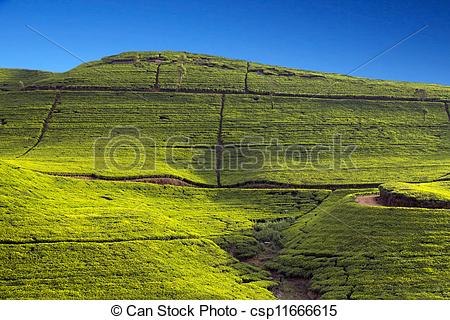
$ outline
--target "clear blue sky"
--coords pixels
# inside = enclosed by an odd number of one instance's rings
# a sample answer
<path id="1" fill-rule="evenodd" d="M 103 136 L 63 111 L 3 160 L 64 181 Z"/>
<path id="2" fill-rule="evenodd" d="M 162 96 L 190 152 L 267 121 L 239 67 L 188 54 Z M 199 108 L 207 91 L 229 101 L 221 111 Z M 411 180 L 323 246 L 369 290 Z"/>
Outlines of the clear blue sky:
<path id="1" fill-rule="evenodd" d="M 126 51 L 178 50 L 217 55 L 297 68 L 340 73 L 347 73 L 426 25 L 425 29 L 400 44 L 358 71 L 353 75 L 374 78 L 438 83 L 450 85 L 450 0 L 404 1 L 307 1 L 297 0 L 249 1 L 179 0 L 157 1 L 41 1 L 22 1 L 0 0 L 0 38 L 3 46 L 0 52 L 0 67 L 38 69 L 54 71 L 65 71 L 79 64 L 78 60 L 28 29 L 25 25 L 30 25 L 87 61 Z"/>

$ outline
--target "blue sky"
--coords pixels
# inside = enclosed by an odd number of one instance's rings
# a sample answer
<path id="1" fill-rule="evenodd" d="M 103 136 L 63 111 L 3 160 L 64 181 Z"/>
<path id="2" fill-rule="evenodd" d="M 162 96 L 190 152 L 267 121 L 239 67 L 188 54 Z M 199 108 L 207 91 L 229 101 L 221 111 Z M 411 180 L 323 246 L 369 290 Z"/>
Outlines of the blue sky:
<path id="1" fill-rule="evenodd" d="M 126 51 L 178 50 L 217 55 L 297 68 L 340 73 L 347 73 L 375 57 L 378 57 L 352 75 L 373 78 L 438 83 L 450 85 L 450 0 L 404 1 L 315 1 L 289 0 L 267 1 L 201 1 L 197 0 L 145 1 L 18 1 L 0 0 L 0 38 L 3 46 L 0 52 L 0 67 L 38 69 L 54 71 L 65 71 L 78 65 L 80 61 L 28 29 L 26 25 L 31 26 L 87 61 Z M 422 28 L 423 30 L 404 40 L 408 36 Z"/>

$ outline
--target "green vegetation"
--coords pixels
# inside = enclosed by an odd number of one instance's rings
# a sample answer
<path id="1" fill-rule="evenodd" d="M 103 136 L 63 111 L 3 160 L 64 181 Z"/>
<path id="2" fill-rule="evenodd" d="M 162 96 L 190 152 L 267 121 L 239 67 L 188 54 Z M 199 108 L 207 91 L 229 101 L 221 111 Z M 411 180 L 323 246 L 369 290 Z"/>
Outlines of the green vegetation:
<path id="1" fill-rule="evenodd" d="M 398 183 L 387 183 L 382 185 L 382 188 L 388 191 L 406 195 L 406 196 L 418 199 L 419 200 L 437 200 L 450 201 L 450 182 L 446 181 L 441 182 L 427 183 L 416 184 L 404 183 L 396 182 Z"/>
<path id="2" fill-rule="evenodd" d="M 443 182 L 439 182 L 415 184 L 398 182 L 387 183 L 379 186 L 381 198 L 385 204 L 410 207 L 437 208 L 445 208 L 450 209 L 450 184 L 447 180 Z"/>
<path id="3" fill-rule="evenodd" d="M 282 297 L 303 297 L 306 291 L 325 298 L 352 299 L 404 298 L 409 299 L 450 298 L 448 229 L 450 210 L 428 208 L 424 203 L 450 200 L 450 182 L 444 181 L 450 173 L 450 127 L 448 104 L 450 86 L 374 80 L 278 67 L 205 55 L 169 52 L 128 52 L 81 65 L 62 74 L 0 68 L 0 299 L 273 299 L 279 291 L 288 290 Z M 383 206 L 365 206 L 354 201 L 358 194 L 374 193 L 381 182 L 381 189 L 419 201 L 414 209 L 387 203 Z M 184 187 L 144 183 L 141 179 L 164 184 L 191 185 Z M 279 286 L 272 276 L 283 277 Z M 108 181 L 95 178 L 122 180 Z"/>
<path id="4" fill-rule="evenodd" d="M 33 70 L 15 69 L 10 69 L 0 68 L 0 91 L 15 90 L 23 90 L 26 86 L 33 85 L 37 81 L 52 76 L 53 74 L 49 72 Z"/>
<path id="5" fill-rule="evenodd" d="M 394 181 L 416 181 L 436 179 L 449 171 L 450 155 L 448 146 L 450 139 L 450 125 L 447 120 L 442 104 L 435 103 L 308 99 L 284 97 L 275 97 L 273 109 L 270 97 L 231 95 L 227 97 L 223 126 L 223 144 L 231 146 L 225 149 L 225 170 L 222 179 L 224 183 L 234 183 L 252 180 L 268 180 L 281 182 L 303 184 L 335 184 Z M 239 164 L 245 161 L 245 157 L 252 159 L 253 164 L 245 166 L 245 170 L 236 170 Z M 346 148 L 354 145 L 355 149 L 351 154 L 351 159 L 345 155 Z M 426 107 L 428 111 L 427 118 L 424 122 L 421 109 Z M 241 144 L 254 146 L 238 148 L 234 147 Z"/>
<path id="6" fill-rule="evenodd" d="M 5 299 L 221 299 L 273 299 L 271 293 L 265 288 L 272 284 L 267 274 L 255 271 L 238 263 L 211 241 L 204 239 L 189 239 L 187 240 L 115 242 L 107 243 L 71 243 L 67 242 L 44 244 L 0 245 L 0 254 L 1 264 L 0 298 Z"/>
<path id="7" fill-rule="evenodd" d="M 148 88 L 152 87 L 155 79 L 157 67 L 156 63 L 148 63 L 144 58 L 157 58 L 157 55 L 151 55 L 141 59 L 139 53 L 128 53 L 117 57 L 109 57 L 105 58 L 100 61 L 85 63 L 67 72 L 55 74 L 32 84 L 36 86 L 51 86 L 53 87 L 66 86 L 75 88 L 80 87 L 125 87 L 131 89 L 144 88 Z"/>
<path id="8" fill-rule="evenodd" d="M 56 109 L 44 138 L 37 148 L 22 158 L 8 160 L 36 170 L 49 172 L 96 173 L 101 175 L 118 176 L 137 176 L 161 174 L 166 175 L 174 175 L 205 183 L 214 184 L 213 159 L 205 156 L 205 147 L 212 147 L 216 142 L 216 130 L 219 120 L 220 97 L 213 95 L 142 93 L 62 92 L 61 97 L 62 103 Z M 135 159 L 134 146 L 145 148 L 139 155 L 143 163 L 128 170 L 110 164 L 108 151 L 118 142 L 118 153 L 114 155 L 124 166 Z M 9 132 L 0 132 L 5 141 L 10 139 Z M 28 145 L 17 153 L 17 146 L 9 153 L 22 154 Z M 117 129 L 118 138 L 114 139 L 113 128 Z M 51 97 L 46 108 L 50 108 L 54 97 Z"/>
<path id="9" fill-rule="evenodd" d="M 357 204 L 354 200 L 356 191 L 335 191 L 320 207 L 301 218 L 285 232 L 285 248 L 271 266 L 291 276 L 312 276 L 312 288 L 321 292 L 324 299 L 450 299 L 449 267 L 450 263 L 448 226 L 450 222 L 450 211 L 415 208 L 380 207 L 368 207 Z"/>
<path id="10" fill-rule="evenodd" d="M 162 89 L 208 90 L 213 91 L 243 91 L 246 65 L 245 61 L 237 61 L 207 56 L 192 55 L 190 54 L 184 58 L 185 75 L 181 84 L 178 80 L 179 68 L 178 63 L 168 63 L 162 64 L 160 76 L 160 84 Z M 174 56 L 172 59 L 179 59 Z"/>
<path id="11" fill-rule="evenodd" d="M 161 186 L 143 183 L 109 182 L 82 180 L 48 176 L 0 164 L 0 175 L 9 178 L 0 180 L 0 254 L 2 263 L 0 269 L 0 298 L 126 298 L 130 299 L 157 298 L 195 299 L 206 298 L 272 298 L 266 288 L 271 284 L 268 274 L 238 262 L 215 244 L 232 234 L 252 232 L 255 221 L 298 217 L 311 210 L 327 195 L 327 191 L 202 189 Z M 123 285 L 130 280 L 130 286 Z"/>
<path id="12" fill-rule="evenodd" d="M 34 86 L 48 86 L 52 87 L 65 86 L 74 88 L 90 86 L 94 87 L 113 88 L 148 89 L 155 87 L 157 69 L 160 64 L 159 78 L 157 87 L 164 89 L 183 89 L 206 90 L 243 90 L 246 64 L 243 62 L 209 56 L 174 52 L 145 52 L 135 53 L 131 52 L 105 58 L 100 61 L 86 63 L 67 72 L 53 75 L 35 83 Z"/>
<path id="13" fill-rule="evenodd" d="M 256 93 L 331 95 L 345 95 L 404 97 L 423 99 L 430 98 L 450 99 L 450 88 L 445 86 L 428 84 L 373 80 L 336 74 L 301 70 L 266 65 L 250 62 L 247 73 L 247 62 L 206 55 L 165 51 L 163 52 L 129 52 L 104 58 L 102 60 L 83 64 L 67 72 L 56 74 L 52 74 L 32 84 L 38 86 L 59 86 L 82 87 L 86 86 L 109 87 L 118 87 L 136 89 L 148 89 L 154 87 L 158 65 L 161 65 L 159 78 L 160 82 L 158 86 L 162 89 L 175 89 L 211 91 L 230 91 L 245 92 L 245 85 L 247 81 L 247 89 Z M 183 80 L 179 83 L 180 60 L 183 60 Z"/>
<path id="14" fill-rule="evenodd" d="M 24 152 L 35 143 L 43 125 L 43 122 L 47 115 L 52 105 L 55 96 L 53 93 L 21 92 L 9 92 L 5 93 L 0 93 L 0 118 L 1 122 L 0 127 L 0 142 L 1 158 L 6 158 L 13 159 Z"/>
<path id="15" fill-rule="evenodd" d="M 328 95 L 339 95 L 350 96 L 354 95 L 367 96 L 379 96 L 428 98 L 449 98 L 449 88 L 438 85 L 377 80 L 373 80 L 336 74 L 315 72 L 277 67 L 251 63 L 248 76 L 249 90 L 256 92 L 267 92 L 297 94 Z M 422 94 L 418 97 L 418 89 Z"/>
<path id="16" fill-rule="evenodd" d="M 271 98 L 248 95 L 227 95 L 224 112 L 222 136 L 225 145 L 222 184 L 231 184 L 254 180 L 264 180 L 302 184 L 344 184 L 395 181 L 425 181 L 438 178 L 449 171 L 449 155 L 450 127 L 441 103 L 349 100 L 333 100 L 273 97 L 275 108 L 271 107 Z M 0 95 L 4 107 L 1 115 L 8 123 L 0 128 L 0 135 L 5 146 L 1 158 L 15 164 L 41 171 L 116 176 L 133 176 L 166 175 L 182 177 L 200 183 L 215 185 L 215 159 L 212 152 L 217 141 L 217 129 L 219 124 L 220 96 L 216 94 L 108 92 L 61 92 L 61 103 L 54 112 L 44 138 L 33 151 L 16 160 L 12 155 L 20 156 L 35 142 L 39 129 L 53 102 L 56 92 L 5 93 Z M 128 134 L 135 138 L 129 144 L 146 147 L 146 163 L 127 170 L 110 165 L 101 159 L 96 163 L 114 142 L 112 129 L 116 127 L 134 126 L 135 132 L 119 129 L 119 135 Z M 119 148 L 117 156 L 124 166 L 135 159 L 134 148 Z M 342 161 L 338 163 L 332 148 L 342 149 Z M 345 147 L 357 146 L 351 154 L 351 163 L 345 153 Z M 422 108 L 428 109 L 427 118 L 423 120 Z M 248 148 L 249 143 L 259 146 Z"/>

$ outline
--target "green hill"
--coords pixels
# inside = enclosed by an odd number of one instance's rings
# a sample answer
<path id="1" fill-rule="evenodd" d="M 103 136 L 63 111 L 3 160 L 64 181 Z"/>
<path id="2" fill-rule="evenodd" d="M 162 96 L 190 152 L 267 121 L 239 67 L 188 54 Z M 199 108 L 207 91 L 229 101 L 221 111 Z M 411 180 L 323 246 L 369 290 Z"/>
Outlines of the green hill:
<path id="1" fill-rule="evenodd" d="M 33 86 L 66 87 L 74 88 L 88 86 L 102 88 L 121 88 L 144 89 L 157 88 L 171 90 L 225 91 L 238 92 L 325 95 L 360 95 L 422 98 L 418 90 L 426 90 L 428 98 L 437 98 L 446 99 L 450 98 L 450 87 L 427 84 L 374 80 L 328 73 L 315 72 L 267 65 L 239 60 L 235 60 L 206 55 L 166 51 L 164 52 L 128 52 L 104 58 L 98 61 L 83 64 L 65 73 L 54 74 L 33 83 Z"/>
<path id="2" fill-rule="evenodd" d="M 449 209 L 440 209 L 362 206 L 354 201 L 357 194 L 377 192 L 378 184 L 417 191 L 429 186 L 441 195 L 450 192 L 448 184 L 434 181 L 446 178 L 450 172 L 450 86 L 376 80 L 272 66 L 205 55 L 176 52 L 129 52 L 86 63 L 64 73 L 7 69 L 0 69 L 0 267 L 0 298 L 24 298 L 181 299 L 239 299 L 311 297 L 334 298 L 448 298 L 450 294 L 448 248 Z M 301 289 L 295 279 L 305 284 Z"/>
<path id="3" fill-rule="evenodd" d="M 0 255 L 2 263 L 0 269 L 0 299 L 70 298 L 89 299 L 101 298 L 128 299 L 160 298 L 165 299 L 259 299 L 274 298 L 266 288 L 272 285 L 269 274 L 239 262 L 214 243 L 229 242 L 236 237 L 247 243 L 245 250 L 250 251 L 254 243 L 252 227 L 256 221 L 275 220 L 299 217 L 312 209 L 327 195 L 327 191 L 308 190 L 300 191 L 284 190 L 275 193 L 269 190 L 202 189 L 160 186 L 142 183 L 83 181 L 39 174 L 0 164 L 0 205 Z"/>
<path id="4" fill-rule="evenodd" d="M 0 68 L 0 91 L 17 90 L 21 90 L 39 80 L 52 76 L 51 72 L 33 70 L 15 69 L 10 69 Z"/>
<path id="5" fill-rule="evenodd" d="M 450 299 L 449 267 L 450 265 L 448 224 L 450 220 L 450 210 L 435 209 L 362 206 L 354 201 L 356 194 L 373 192 L 373 190 L 335 191 L 321 206 L 297 220 L 295 224 L 285 231 L 285 247 L 272 265 L 290 276 L 312 277 L 312 287 L 323 292 L 323 298 L 337 299 Z"/>

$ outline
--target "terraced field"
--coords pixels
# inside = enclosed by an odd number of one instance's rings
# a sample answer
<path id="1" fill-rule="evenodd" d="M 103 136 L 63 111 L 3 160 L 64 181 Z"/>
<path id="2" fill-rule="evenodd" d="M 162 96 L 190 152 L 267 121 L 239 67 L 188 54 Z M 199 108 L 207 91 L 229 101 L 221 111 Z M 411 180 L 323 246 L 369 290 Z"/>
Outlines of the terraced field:
<path id="1" fill-rule="evenodd" d="M 216 94 L 109 92 L 61 92 L 61 102 L 54 109 L 44 138 L 32 152 L 26 153 L 34 144 L 40 124 L 52 108 L 56 92 L 46 90 L 42 95 L 33 91 L 24 93 L 10 92 L 0 95 L 10 111 L 17 107 L 9 102 L 28 104 L 36 114 L 34 131 L 30 130 L 28 119 L 33 113 L 23 109 L 17 122 L 5 112 L 3 116 L 13 123 L 4 127 L 5 143 L 11 143 L 20 139 L 25 142 L 6 148 L 4 154 L 20 156 L 7 161 L 42 171 L 121 176 L 175 176 L 210 185 L 216 184 L 216 169 L 215 147 L 217 143 L 219 122 L 222 122 L 221 137 L 223 145 L 222 182 L 229 185 L 257 180 L 302 184 L 344 184 L 393 181 L 418 181 L 435 179 L 447 173 L 450 163 L 448 144 L 450 137 L 449 126 L 442 103 L 315 99 L 271 97 L 248 95 L 226 95 L 222 120 L 220 118 L 221 96 Z M 123 165 L 111 166 L 99 157 L 114 140 L 114 135 L 132 137 L 131 145 L 145 147 L 146 162 L 125 171 L 127 164 L 135 158 L 134 148 L 121 148 L 122 141 L 117 141 Z"/>
<path id="2" fill-rule="evenodd" d="M 43 71 L 30 70 L 18 69 L 0 69 L 0 91 L 18 90 L 22 90 L 27 86 L 41 79 L 43 79 L 52 75 L 52 73 Z"/>
<path id="3" fill-rule="evenodd" d="M 198 189 L 156 185 L 143 183 L 105 182 L 52 177 L 0 164 L 2 179 L 0 193 L 0 251 L 1 261 L 0 298 L 54 298 L 177 299 L 274 298 L 267 288 L 274 285 L 269 273 L 239 262 L 215 243 L 219 243 L 236 252 L 251 254 L 260 245 L 253 236 L 253 226 L 267 220 L 294 219 L 311 210 L 327 196 L 327 191 L 307 190 L 303 191 L 281 190 L 275 192 L 270 190 Z M 246 245 L 240 250 L 239 243 Z"/>
<path id="4" fill-rule="evenodd" d="M 450 140 L 449 124 L 441 103 L 346 100 L 310 99 L 284 97 L 276 97 L 272 99 L 267 97 L 229 96 L 225 110 L 223 135 L 225 145 L 231 145 L 227 154 L 230 163 L 225 166 L 224 181 L 230 183 L 242 182 L 252 180 L 266 180 L 290 183 L 294 182 L 302 184 L 344 184 L 392 181 L 415 181 L 435 179 L 447 173 L 450 163 L 448 144 Z M 248 163 L 247 158 L 257 158 L 253 165 L 247 165 L 246 170 L 235 170 L 239 165 Z M 249 147 L 237 148 L 233 147 L 243 143 Z"/>
<path id="5" fill-rule="evenodd" d="M 448 201 L 450 162 L 450 86 L 382 81 L 271 66 L 204 55 L 174 52 L 130 52 L 87 63 L 63 73 L 0 69 L 0 297 L 4 299 L 253 299 L 298 298 L 378 299 L 383 298 L 428 299 L 449 298 L 449 209 L 425 206 L 423 201 Z M 382 190 L 415 198 L 419 204 L 411 208 L 394 201 L 368 206 L 354 201 L 358 196 L 376 194 L 379 184 Z"/>
<path id="6" fill-rule="evenodd" d="M 388 204 L 403 206 L 433 208 L 450 208 L 450 183 L 447 181 L 440 181 L 438 182 L 416 184 L 397 182 L 384 184 L 379 187 L 381 192 L 381 197 L 387 205 Z"/>
<path id="7" fill-rule="evenodd" d="M 294 225 L 285 231 L 285 247 L 272 266 L 291 276 L 312 277 L 312 288 L 321 291 L 323 298 L 336 299 L 450 299 L 449 267 L 450 263 L 449 249 L 449 234 L 450 211 L 443 209 L 406 208 L 392 207 L 368 207 L 355 203 L 355 194 L 363 192 L 373 192 L 373 190 L 348 190 L 334 192 L 320 207 L 299 219 Z"/>
<path id="8" fill-rule="evenodd" d="M 8 92 L 0 94 L 1 114 L 1 136 L 0 145 L 2 158 L 14 158 L 33 146 L 43 127 L 43 122 L 51 107 L 55 94 L 53 93 L 40 93 L 32 92 L 26 93 Z"/>
<path id="9" fill-rule="evenodd" d="M 83 92 L 64 92 L 60 94 L 61 104 L 57 106 L 44 139 L 33 151 L 12 161 L 37 170 L 76 173 L 94 173 L 106 175 L 131 176 L 152 175 L 174 175 L 204 183 L 214 184 L 215 174 L 210 172 L 214 165 L 207 156 L 199 157 L 205 154 L 202 150 L 215 145 L 217 137 L 217 128 L 219 121 L 220 97 L 215 95 L 173 94 L 152 93 L 136 94 L 127 92 L 123 93 Z M 118 165 L 112 165 L 105 161 L 105 152 L 109 151 L 108 146 L 117 145 L 118 153 Z M 135 155 L 133 146 L 140 149 L 142 164 L 126 170 L 125 166 L 134 160 Z"/>
<path id="10" fill-rule="evenodd" d="M 104 58 L 99 61 L 87 63 L 67 72 L 59 74 L 51 74 L 47 77 L 33 81 L 29 86 L 36 87 L 65 87 L 78 88 L 88 86 L 94 86 L 98 89 L 118 89 L 122 88 L 141 89 L 159 88 L 163 90 L 234 92 L 239 93 L 246 93 L 302 95 L 313 95 L 362 96 L 421 99 L 446 99 L 450 97 L 449 88 L 439 85 L 373 80 L 336 74 L 315 72 L 265 65 L 239 60 L 235 60 L 212 56 L 177 52 L 130 52 Z"/>

